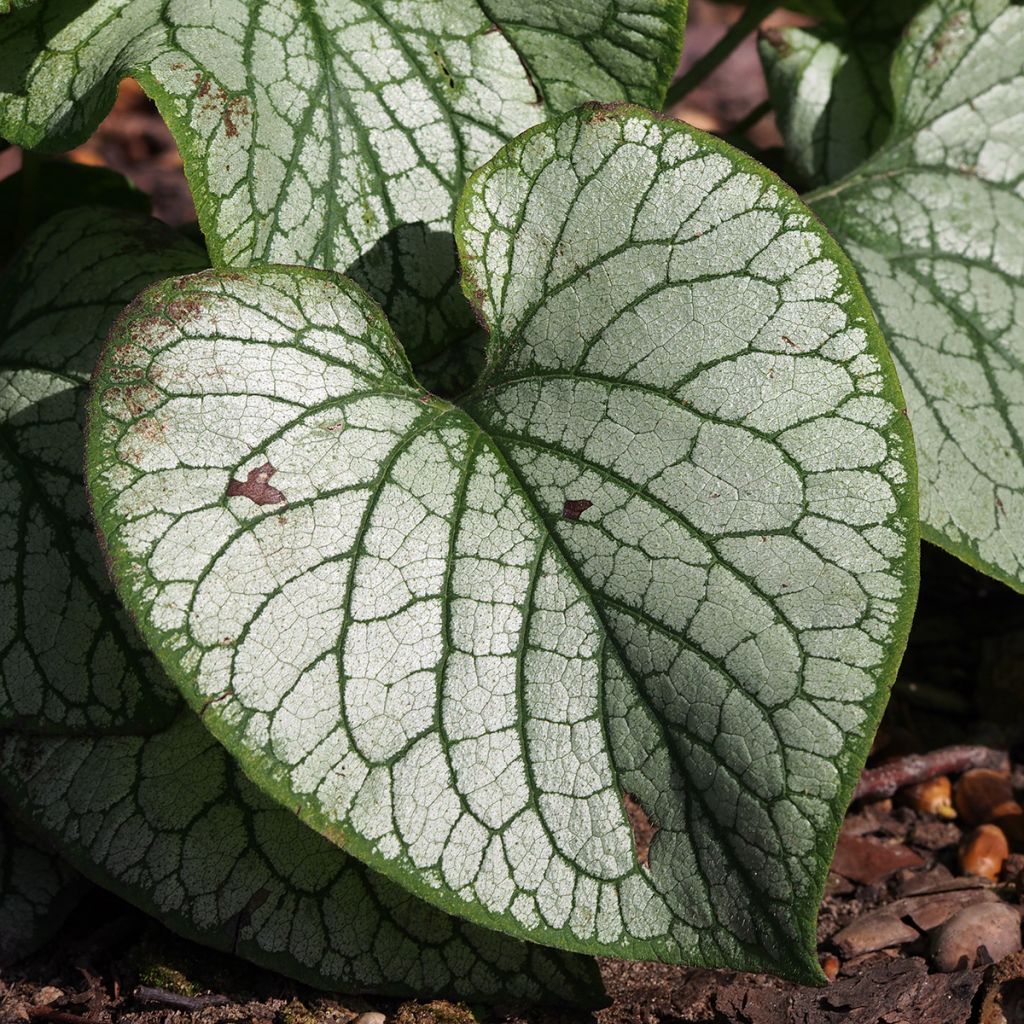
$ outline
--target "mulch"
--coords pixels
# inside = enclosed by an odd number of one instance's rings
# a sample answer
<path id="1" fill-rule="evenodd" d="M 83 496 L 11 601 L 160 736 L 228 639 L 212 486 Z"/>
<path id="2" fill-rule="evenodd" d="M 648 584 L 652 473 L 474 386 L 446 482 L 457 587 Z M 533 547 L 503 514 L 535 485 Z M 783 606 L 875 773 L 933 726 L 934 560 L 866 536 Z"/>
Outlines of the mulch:
<path id="1" fill-rule="evenodd" d="M 1024 758 L 1024 599 L 926 546 L 921 601 L 908 652 L 870 762 L 874 790 L 853 803 L 841 834 L 819 919 L 819 954 L 830 984 L 822 988 L 802 987 L 763 976 L 616 961 L 601 964 L 612 1005 L 592 1015 L 331 996 L 181 940 L 115 897 L 97 890 L 89 896 L 47 948 L 0 974 L 0 1021 L 46 1021 L 85 1024 L 158 1024 L 240 1022 L 294 1024 L 460 1024 L 476 1019 L 522 1024 L 683 1024 L 968 1024 L 1024 1023 L 1024 952 L 1020 952 L 1024 854 Z M 173 224 L 187 224 L 195 215 L 174 142 L 150 104 L 132 82 L 124 85 L 113 113 L 92 139 L 70 156 L 78 162 L 107 165 L 126 174 L 153 199 L 155 215 Z M 764 83 L 751 41 L 674 113 L 708 129 L 725 131 L 765 97 Z M 711 45 L 734 11 L 695 1 L 685 64 Z M 777 132 L 769 115 L 750 136 L 760 146 L 778 145 Z M 0 177 L 16 168 L 17 153 L 0 153 Z M 937 776 L 928 793 L 910 783 Z"/>

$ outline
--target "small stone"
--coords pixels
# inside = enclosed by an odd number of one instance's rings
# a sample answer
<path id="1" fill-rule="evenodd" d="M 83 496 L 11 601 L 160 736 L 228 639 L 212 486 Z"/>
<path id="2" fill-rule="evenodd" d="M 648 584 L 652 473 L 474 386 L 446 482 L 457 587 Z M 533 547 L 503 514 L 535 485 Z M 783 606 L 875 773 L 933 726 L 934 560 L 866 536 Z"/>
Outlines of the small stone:
<path id="1" fill-rule="evenodd" d="M 934 967 L 944 973 L 999 961 L 1011 954 L 1021 950 L 1021 920 L 1018 909 L 1001 902 L 978 904 L 964 908 L 948 919 L 933 935 L 931 957 Z"/>
<path id="2" fill-rule="evenodd" d="M 385 1013 L 375 1011 L 361 1013 L 351 1024 L 385 1024 L 386 1018 Z"/>
<path id="3" fill-rule="evenodd" d="M 838 958 L 833 954 L 825 954 L 820 961 L 823 972 L 830 983 L 835 981 L 838 976 L 841 964 Z"/>
<path id="4" fill-rule="evenodd" d="M 1006 836 L 998 826 L 993 824 L 982 824 L 966 834 L 961 841 L 958 852 L 958 863 L 963 874 L 983 877 L 994 883 L 998 880 L 1006 860 L 1010 852 Z"/>
<path id="5" fill-rule="evenodd" d="M 968 825 L 978 825 L 996 821 L 1003 817 L 1021 814 L 1022 810 L 1014 797 L 1008 772 L 978 768 L 964 773 L 957 782 L 955 790 L 955 802 L 956 810 Z"/>
<path id="6" fill-rule="evenodd" d="M 49 1006 L 57 1002 L 63 998 L 64 994 L 62 990 L 54 986 L 44 986 L 37 991 L 33 997 L 33 1003 L 37 1006 Z"/>

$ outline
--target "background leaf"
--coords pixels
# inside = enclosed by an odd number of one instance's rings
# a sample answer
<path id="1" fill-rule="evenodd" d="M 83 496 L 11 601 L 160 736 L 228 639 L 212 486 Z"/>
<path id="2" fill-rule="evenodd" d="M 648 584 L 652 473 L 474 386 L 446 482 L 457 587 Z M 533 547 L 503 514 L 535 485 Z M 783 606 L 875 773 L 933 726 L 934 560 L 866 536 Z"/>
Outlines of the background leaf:
<path id="1" fill-rule="evenodd" d="M 84 457 L 82 436 L 87 388 L 101 342 L 119 312 L 144 286 L 169 274 L 193 271 L 206 265 L 202 251 L 167 227 L 140 214 L 99 207 L 62 214 L 40 229 L 11 265 L 0 285 L 0 605 L 7 611 L 0 619 L 0 725 L 49 730 L 145 730 L 167 724 L 178 701 L 123 611 L 118 609 L 96 540 L 82 482 Z"/>
<path id="2" fill-rule="evenodd" d="M 219 266 L 278 261 L 347 271 L 385 305 L 406 347 L 416 359 L 427 359 L 475 327 L 458 289 L 451 225 L 452 209 L 468 175 L 508 139 L 546 115 L 534 81 L 544 90 L 546 68 L 531 65 L 541 42 L 560 56 L 549 103 L 573 105 L 583 99 L 651 98 L 662 92 L 675 68 L 668 55 L 681 47 L 685 0 L 586 0 L 573 17 L 558 15 L 550 4 L 516 4 L 515 37 L 523 42 L 527 64 L 477 0 L 387 0 L 370 8 L 267 0 L 216 9 L 204 0 L 183 0 L 168 7 L 148 0 L 48 0 L 0 22 L 0 133 L 20 144 L 50 150 L 67 148 L 85 139 L 112 105 L 117 80 L 132 74 L 155 101 L 179 144 L 212 260 Z M 610 91 L 598 97 L 580 91 L 599 85 Z M 507 13 L 505 0 L 495 0 L 495 18 Z"/>
<path id="3" fill-rule="evenodd" d="M 1024 170 L 1020 142 L 1024 121 L 1024 9 L 1006 0 L 940 0 L 927 6 L 911 25 L 893 63 L 894 126 L 885 147 L 850 176 L 808 198 L 854 259 L 883 327 L 903 382 L 921 459 L 921 511 L 925 537 L 1016 589 L 1024 589 L 1024 325 Z"/>
<path id="4" fill-rule="evenodd" d="M 147 737 L 0 737 L 0 792 L 33 821 L 88 878 L 120 894 L 179 934 L 321 988 L 425 997 L 444 995 L 467 999 L 598 1004 L 603 990 L 592 962 L 496 935 L 438 912 L 342 852 L 256 790 L 192 714 L 184 709 L 178 721 L 163 734 Z M 8 902 L 0 899 L 0 929 Z"/>
<path id="5" fill-rule="evenodd" d="M 170 673 L 253 780 L 321 831 L 425 898 L 481 923 L 571 949 L 818 976 L 813 924 L 836 832 L 903 648 L 917 584 L 913 452 L 897 383 L 866 301 L 845 257 L 797 198 L 759 165 L 719 141 L 636 108 L 593 108 L 536 129 L 510 145 L 472 180 L 457 221 L 465 286 L 493 330 L 482 380 L 458 407 L 423 393 L 379 311 L 348 281 L 298 268 L 207 274 L 147 291 L 114 333 L 97 375 L 90 433 L 90 489 L 123 596 Z M 639 862 L 622 804 L 630 792 L 658 826 L 648 866 Z M 143 410 L 125 404 L 120 368 L 163 383 Z M 166 526 L 145 536 L 136 526 L 158 514 Z"/>
<path id="6" fill-rule="evenodd" d="M 24 837 L 4 815 L 0 813 L 0 968 L 36 951 L 56 932 L 79 900 L 86 887 L 85 881 L 57 857 Z"/>
<path id="7" fill-rule="evenodd" d="M 884 143 L 891 129 L 893 100 L 890 87 L 890 64 L 903 28 L 921 5 L 921 0 L 875 0 L 841 22 L 808 29 L 793 27 L 766 30 L 760 37 L 759 48 L 773 106 L 790 163 L 805 187 L 833 182 L 855 168 Z"/>

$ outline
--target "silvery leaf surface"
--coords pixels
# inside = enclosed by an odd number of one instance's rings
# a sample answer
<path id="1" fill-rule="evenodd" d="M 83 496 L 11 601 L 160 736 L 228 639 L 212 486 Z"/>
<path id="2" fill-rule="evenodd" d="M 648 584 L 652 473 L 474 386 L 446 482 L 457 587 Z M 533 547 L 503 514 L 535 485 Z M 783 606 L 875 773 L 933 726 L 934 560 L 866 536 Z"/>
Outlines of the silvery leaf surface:
<path id="1" fill-rule="evenodd" d="M 849 260 L 798 198 L 756 162 L 697 130 L 632 107 L 588 107 L 525 133 L 471 179 L 456 220 L 465 289 L 492 334 L 480 380 L 455 404 L 423 389 L 378 307 L 346 279 L 297 267 L 210 272 L 144 292 L 114 331 L 98 370 L 91 407 L 89 486 L 121 595 L 165 667 L 204 721 L 260 787 L 346 849 L 443 909 L 518 936 L 585 952 L 760 969 L 816 979 L 814 920 L 835 838 L 901 654 L 916 593 L 917 519 L 913 446 L 895 373 Z M 622 802 L 629 793 L 658 829 L 646 863 L 638 855 Z M 126 377 L 155 383 L 142 408 L 125 400 Z"/>
<path id="2" fill-rule="evenodd" d="M 474 326 L 458 287 L 451 223 L 454 206 L 469 173 L 492 156 L 502 143 L 553 112 L 589 99 L 661 102 L 681 48 L 686 0 L 580 0 L 572 5 L 502 0 L 264 0 L 210 4 L 207 0 L 94 0 L 43 0 L 0 21 L 0 134 L 19 144 L 53 151 L 70 148 L 89 136 L 112 105 L 118 80 L 131 74 L 155 101 L 179 145 L 213 264 L 236 266 L 273 261 L 347 271 L 384 304 L 405 346 L 418 359 L 428 359 Z"/>
<path id="3" fill-rule="evenodd" d="M 173 231 L 141 214 L 104 208 L 73 210 L 49 220 L 20 250 L 0 282 L 0 603 L 0 726 L 49 731 L 143 731 L 165 725 L 175 713 L 177 697 L 116 600 L 96 538 L 83 484 L 84 448 L 82 433 L 89 380 L 107 332 L 121 310 L 143 287 L 170 274 L 192 272 L 207 265 L 203 252 Z"/>
<path id="4" fill-rule="evenodd" d="M 1014 588 L 1024 590 L 1024 160 L 1020 143 L 1024 122 L 1024 9 L 1006 0 L 940 0 L 925 7 L 908 29 L 893 62 L 894 126 L 881 150 L 845 178 L 807 197 L 857 265 L 897 364 L 917 440 L 921 469 L 921 512 L 924 537 Z"/>

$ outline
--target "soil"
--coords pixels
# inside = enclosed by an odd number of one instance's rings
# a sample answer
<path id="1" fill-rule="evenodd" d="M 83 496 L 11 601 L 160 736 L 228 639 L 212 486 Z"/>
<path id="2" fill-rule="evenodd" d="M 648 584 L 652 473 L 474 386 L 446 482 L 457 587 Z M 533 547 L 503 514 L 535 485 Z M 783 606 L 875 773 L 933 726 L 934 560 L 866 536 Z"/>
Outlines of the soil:
<path id="1" fill-rule="evenodd" d="M 605 960 L 601 966 L 611 1003 L 596 1015 L 332 996 L 183 941 L 114 896 L 94 890 L 47 948 L 0 974 L 0 1021 L 72 1021 L 81 1024 L 158 1024 L 240 1022 L 275 1024 L 460 1024 L 476 1019 L 522 1024 L 674 1024 L 679 1021 L 717 1024 L 1010 1024 L 1024 1021 L 1024 967 L 1018 910 L 1024 888 L 1024 812 L 1012 802 L 1024 797 L 1024 599 L 926 545 L 923 555 L 921 601 L 906 658 L 869 764 L 886 767 L 887 792 L 853 802 L 841 836 L 819 919 L 820 959 L 830 982 L 823 988 L 805 988 L 764 976 Z M 71 160 L 114 167 L 152 196 L 155 215 L 173 224 L 188 224 L 195 216 L 174 142 L 144 95 L 130 81 L 122 87 L 115 109 L 90 141 L 69 155 Z M 672 112 L 701 127 L 725 133 L 767 94 L 751 39 L 707 83 Z M 923 758 L 931 775 L 945 768 L 955 806 L 925 811 L 909 786 L 920 756 L 964 743 L 987 748 L 964 757 Z M 693 0 L 684 68 L 715 42 L 737 8 Z M 1001 830 L 1011 854 L 997 852 L 995 870 L 970 845 L 977 825 Z M 777 146 L 779 138 L 770 114 L 753 127 L 748 138 L 759 147 Z M 18 168 L 18 151 L 0 151 L 0 178 Z M 975 755 L 991 775 L 964 773 Z M 637 819 L 638 847 L 645 849 L 647 822 Z M 942 972 L 937 965 L 951 950 L 956 970 Z M 976 795 L 994 786 L 1001 795 L 994 803 Z M 992 879 L 969 873 L 988 868 Z"/>

